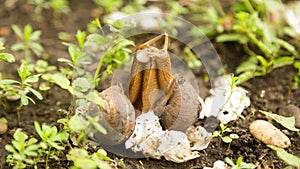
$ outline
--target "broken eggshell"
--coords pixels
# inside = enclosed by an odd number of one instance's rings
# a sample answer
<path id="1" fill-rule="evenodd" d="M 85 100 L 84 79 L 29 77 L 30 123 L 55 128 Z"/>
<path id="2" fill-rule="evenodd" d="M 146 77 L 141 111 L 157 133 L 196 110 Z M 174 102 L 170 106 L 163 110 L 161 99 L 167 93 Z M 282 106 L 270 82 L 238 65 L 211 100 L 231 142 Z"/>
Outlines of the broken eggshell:
<path id="1" fill-rule="evenodd" d="M 192 145 L 191 151 L 192 150 L 202 150 L 207 148 L 212 138 L 213 138 L 212 133 L 207 132 L 205 128 L 201 126 L 191 126 L 191 127 L 187 129 L 186 134 L 188 138 Z"/>
<path id="2" fill-rule="evenodd" d="M 159 118 L 155 115 L 153 111 L 149 111 L 140 115 L 136 120 L 136 124 L 134 132 L 126 142 L 125 145 L 127 149 L 131 148 L 130 149 L 136 152 L 142 152 L 146 157 L 150 157 L 160 159 L 163 155 L 167 160 L 179 163 L 183 162 L 199 157 L 199 154 L 196 152 L 192 152 L 189 141 L 186 134 L 182 132 L 173 130 L 169 131 L 167 130 L 163 130 L 159 122 Z"/>
<path id="3" fill-rule="evenodd" d="M 217 78 L 215 82 L 218 86 L 213 90 L 211 90 L 212 96 L 207 97 L 205 100 L 204 107 L 200 114 L 200 118 L 202 119 L 205 117 L 215 116 L 218 120 L 224 124 L 226 124 L 231 121 L 236 120 L 240 116 L 244 109 L 250 105 L 250 100 L 248 96 L 247 97 L 247 92 L 244 88 L 237 86 L 233 86 L 233 88 L 231 88 L 231 77 L 229 76 L 225 76 L 223 77 Z"/>

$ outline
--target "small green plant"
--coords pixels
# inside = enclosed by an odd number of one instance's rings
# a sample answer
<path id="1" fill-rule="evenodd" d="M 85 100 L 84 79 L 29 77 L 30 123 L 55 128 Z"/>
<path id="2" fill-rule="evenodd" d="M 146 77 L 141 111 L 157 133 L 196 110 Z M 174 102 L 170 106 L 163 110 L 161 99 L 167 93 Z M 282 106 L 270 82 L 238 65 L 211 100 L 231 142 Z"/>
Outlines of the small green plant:
<path id="1" fill-rule="evenodd" d="M 274 69 L 280 67 L 293 64 L 295 57 L 298 57 L 298 53 L 295 48 L 295 47 L 290 44 L 282 39 L 278 38 L 275 33 L 272 29 L 270 25 L 268 25 L 259 18 L 258 13 L 254 12 L 252 13 L 240 12 L 236 14 L 237 21 L 233 28 L 237 32 L 241 33 L 238 38 L 240 43 L 244 45 L 244 48 L 249 55 L 250 56 L 247 61 L 241 64 L 236 70 L 237 73 L 241 74 L 245 80 L 247 80 L 255 76 L 263 76 L 270 72 Z M 248 47 L 251 43 L 255 44 L 260 51 L 253 51 Z"/>
<path id="2" fill-rule="evenodd" d="M 42 19 L 42 11 L 45 9 L 49 9 L 50 7 L 49 0 L 27 0 L 28 3 L 33 5 L 35 6 L 34 11 L 35 16 L 34 14 L 34 16 L 37 21 L 41 21 Z"/>
<path id="3" fill-rule="evenodd" d="M 114 22 L 108 20 L 108 24 L 112 33 L 107 35 L 93 34 L 89 35 L 88 39 L 90 39 L 87 41 L 89 45 L 97 46 L 101 46 L 101 48 L 97 50 L 105 51 L 98 63 L 97 68 L 94 74 L 94 81 L 96 87 L 99 83 L 99 81 L 105 79 L 107 75 L 112 73 L 111 69 L 120 67 L 122 65 L 127 61 L 129 60 L 131 51 L 131 50 L 127 48 L 130 46 L 134 46 L 134 42 L 123 37 L 121 32 L 120 29 L 132 26 L 131 24 L 127 24 L 122 22 L 118 20 Z M 103 34 L 103 31 L 98 18 L 91 22 L 98 27 L 102 32 Z M 106 70 L 102 72 L 100 72 L 100 71 L 103 66 L 105 66 Z"/>
<path id="4" fill-rule="evenodd" d="M 9 53 L 0 53 L 0 61 L 4 61 L 10 63 L 15 62 L 15 59 L 13 55 Z M 3 42 L 0 40 L 0 51 L 5 49 Z"/>
<path id="5" fill-rule="evenodd" d="M 8 152 L 12 153 L 7 156 L 7 162 L 15 167 L 12 168 L 17 169 L 26 168 L 28 164 L 29 165 L 32 165 L 36 163 L 34 158 L 38 156 L 38 150 L 40 146 L 41 145 L 37 144 L 37 139 L 35 138 L 30 138 L 28 141 L 28 136 L 24 132 L 17 130 L 14 134 L 12 142 L 12 145 L 6 145 L 5 148 Z"/>
<path id="6" fill-rule="evenodd" d="M 221 131 L 214 131 L 213 135 L 216 137 L 220 137 L 223 142 L 227 143 L 231 143 L 233 139 L 237 139 L 240 137 L 236 134 L 233 134 L 233 133 L 228 136 L 225 136 L 226 133 L 232 132 L 232 130 L 223 124 L 221 122 L 220 125 Z"/>
<path id="7" fill-rule="evenodd" d="M 296 36 L 290 36 L 296 33 L 290 33 L 291 27 L 284 26 L 283 22 L 283 18 L 274 20 L 270 17 L 281 11 L 285 10 L 283 3 L 277 0 L 261 1 L 257 1 L 243 0 L 236 2 L 226 10 L 222 9 L 221 1 L 217 0 L 213 1 L 208 1 L 207 0 L 194 2 L 198 5 L 191 3 L 187 6 L 192 14 L 190 19 L 193 21 L 202 23 L 191 33 L 197 37 L 203 37 L 202 33 L 199 34 L 199 29 L 207 36 L 219 43 L 232 42 L 240 44 L 244 51 L 248 56 L 247 60 L 239 65 L 236 69 L 236 73 L 240 75 L 240 84 L 256 76 L 263 76 L 269 73 L 274 69 L 288 65 L 292 65 L 295 60 L 299 58 L 299 54 L 296 48 L 298 44 L 296 40 L 292 40 L 285 37 L 289 36 L 294 39 Z M 298 81 L 298 77 L 295 77 L 295 85 Z"/>
<path id="8" fill-rule="evenodd" d="M 254 169 L 255 167 L 255 165 L 251 163 L 247 163 L 243 162 L 243 158 L 241 157 L 239 157 L 236 161 L 236 163 L 233 162 L 230 158 L 226 157 L 225 160 L 231 167 L 231 169 Z"/>
<path id="9" fill-rule="evenodd" d="M 298 72 L 296 75 L 295 74 L 293 78 L 294 82 L 294 85 L 297 89 L 299 87 L 300 79 L 300 62 L 298 61 L 297 61 L 293 64 L 294 68 L 295 68 L 299 71 Z"/>
<path id="10" fill-rule="evenodd" d="M 68 51 L 71 58 L 70 60 L 65 58 L 59 58 L 58 61 L 61 62 L 67 63 L 73 70 L 72 74 L 70 78 L 71 79 L 73 79 L 75 73 L 77 73 L 81 75 L 83 74 L 83 70 L 80 68 L 82 65 L 86 65 L 90 63 L 90 62 L 86 56 L 86 53 L 83 49 L 86 37 L 86 32 L 78 30 L 75 36 L 77 40 L 78 44 L 78 46 L 74 45 L 76 44 L 66 43 L 62 43 L 67 46 L 68 46 Z"/>
<path id="11" fill-rule="evenodd" d="M 42 152 L 47 153 L 45 162 L 46 164 L 46 168 L 48 168 L 48 161 L 50 156 L 54 156 L 66 148 L 61 144 L 68 140 L 69 134 L 65 131 L 59 132 L 56 126 L 52 126 L 52 127 L 45 124 L 41 125 L 43 126 L 41 127 L 38 122 L 34 122 L 35 129 L 38 134 L 41 138 L 42 140 L 43 148 L 44 148 Z"/>
<path id="12" fill-rule="evenodd" d="M 270 148 L 275 151 L 276 151 L 277 156 L 286 163 L 290 166 L 298 168 L 300 168 L 300 158 L 294 155 L 289 153 L 283 149 L 281 148 L 275 147 L 277 146 L 268 145 L 266 145 Z"/>
<path id="13" fill-rule="evenodd" d="M 31 68 L 26 64 L 22 63 L 19 68 L 18 70 L 18 74 L 21 80 L 20 82 L 15 80 L 7 79 L 0 79 L 0 87 L 3 91 L 1 95 L 3 95 L 1 97 L 5 96 L 12 97 L 19 99 L 20 99 L 20 103 L 18 107 L 17 108 L 18 124 L 20 125 L 21 121 L 21 111 L 22 107 L 28 105 L 30 101 L 35 104 L 35 101 L 29 95 L 28 97 L 28 93 L 32 93 L 33 94 L 40 100 L 44 99 L 43 98 L 40 92 L 32 88 L 32 83 L 34 83 L 38 82 L 40 74 L 32 75 L 31 74 Z"/>
<path id="14" fill-rule="evenodd" d="M 53 18 L 55 23 L 60 20 L 60 16 L 62 13 L 66 13 L 70 12 L 70 9 L 68 0 L 27 0 L 28 3 L 33 5 L 35 6 L 34 10 L 35 18 L 37 21 L 41 21 L 42 19 L 42 11 L 45 9 L 50 9 L 51 7 L 53 14 Z"/>
<path id="15" fill-rule="evenodd" d="M 20 120 L 21 115 L 21 111 L 22 107 L 28 105 L 29 101 L 30 101 L 35 104 L 35 101 L 29 96 L 28 95 L 29 92 L 33 93 L 39 100 L 42 100 L 43 98 L 40 92 L 31 87 L 32 86 L 31 83 L 35 83 L 38 82 L 40 74 L 32 75 L 31 76 L 31 72 L 26 64 L 21 64 L 20 68 L 18 70 L 18 74 L 21 80 L 21 82 L 19 82 L 15 81 L 15 83 L 19 84 L 19 92 L 21 101 L 17 109 L 18 117 L 18 122 L 20 125 L 21 119 Z"/>
<path id="16" fill-rule="evenodd" d="M 117 11 L 119 8 L 120 7 L 123 5 L 123 1 L 121 0 L 93 0 L 93 2 L 97 5 L 102 7 L 105 11 L 105 13 L 110 13 L 114 11 Z"/>
<path id="17" fill-rule="evenodd" d="M 87 132 L 92 133 L 100 132 L 104 134 L 108 133 L 107 132 L 106 130 L 99 122 L 100 117 L 99 116 L 93 117 L 88 116 L 85 118 L 81 117 L 83 116 L 75 115 L 73 115 L 70 117 L 63 118 L 58 120 L 58 124 L 59 123 L 63 124 L 64 127 L 63 127 L 65 131 L 69 132 L 71 135 L 76 137 L 76 141 L 79 143 L 81 143 L 84 145 L 87 138 Z"/>
<path id="18" fill-rule="evenodd" d="M 25 60 L 28 64 L 31 60 L 31 50 L 36 56 L 40 57 L 42 53 L 44 49 L 43 49 L 42 45 L 38 42 L 40 40 L 40 36 L 42 32 L 40 30 L 34 31 L 33 30 L 31 25 L 27 24 L 24 28 L 23 33 L 18 26 L 14 25 L 11 26 L 13 30 L 16 34 L 22 41 L 11 46 L 11 50 L 15 51 L 19 51 L 20 50 L 24 52 Z"/>
<path id="19" fill-rule="evenodd" d="M 80 148 L 74 148 L 68 153 L 67 158 L 69 161 L 73 161 L 74 165 L 70 168 L 75 169 L 83 169 L 81 168 L 90 169 L 110 169 L 112 168 L 109 163 L 111 161 L 112 161 L 107 155 L 106 151 L 102 149 L 100 149 L 96 152 L 90 155 L 89 154 L 86 149 Z"/>

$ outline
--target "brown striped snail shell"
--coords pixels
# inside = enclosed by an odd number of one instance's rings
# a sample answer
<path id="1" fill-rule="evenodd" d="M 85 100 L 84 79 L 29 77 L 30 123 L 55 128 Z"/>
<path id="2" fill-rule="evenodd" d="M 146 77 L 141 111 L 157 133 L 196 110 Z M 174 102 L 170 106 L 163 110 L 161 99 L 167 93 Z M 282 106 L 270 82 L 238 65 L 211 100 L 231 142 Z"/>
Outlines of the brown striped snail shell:
<path id="1" fill-rule="evenodd" d="M 94 110 L 93 111 L 91 106 L 89 112 L 95 112 L 100 114 L 100 119 L 99 123 L 106 129 L 107 133 L 103 134 L 99 132 L 93 134 L 93 138 L 97 140 L 106 145 L 112 145 L 119 144 L 131 135 L 134 129 L 135 125 L 135 111 L 132 105 L 129 100 L 125 95 L 121 87 L 119 86 L 111 86 L 105 90 L 100 93 L 100 97 L 101 96 L 105 102 L 105 107 Z"/>
<path id="2" fill-rule="evenodd" d="M 164 107 L 157 107 L 155 110 L 156 114 L 162 114 L 158 117 L 160 117 L 161 121 L 160 121 L 163 128 L 170 130 L 175 130 L 184 132 L 197 121 L 201 107 L 198 97 L 199 97 L 192 85 L 181 77 L 179 77 L 176 81 L 176 85 L 174 86 L 173 93 L 169 100 L 167 105 Z"/>

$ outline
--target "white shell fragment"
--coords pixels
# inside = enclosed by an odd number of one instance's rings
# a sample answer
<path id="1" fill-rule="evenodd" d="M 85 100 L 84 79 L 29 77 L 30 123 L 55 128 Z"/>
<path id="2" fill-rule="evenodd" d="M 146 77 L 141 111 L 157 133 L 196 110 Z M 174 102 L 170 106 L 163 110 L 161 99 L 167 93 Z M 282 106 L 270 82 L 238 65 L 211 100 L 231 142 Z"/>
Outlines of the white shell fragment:
<path id="1" fill-rule="evenodd" d="M 248 96 L 247 97 L 247 92 L 244 88 L 236 86 L 231 87 L 231 78 L 230 76 L 224 76 L 226 77 L 217 78 L 215 83 L 217 83 L 220 85 L 211 91 L 212 95 L 212 96 L 206 98 L 205 101 L 203 109 L 200 114 L 200 118 L 203 119 L 204 117 L 215 116 L 224 124 L 237 119 L 241 114 L 244 109 L 250 105 L 250 100 Z"/>
<path id="2" fill-rule="evenodd" d="M 171 131 L 166 130 L 162 130 L 162 128 L 159 122 L 159 118 L 155 115 L 153 111 L 149 111 L 149 112 L 141 114 L 136 120 L 136 124 L 135 129 L 133 133 L 130 137 L 125 143 L 127 149 L 131 148 L 134 152 L 142 152 L 146 157 L 150 157 L 158 159 L 163 156 L 168 160 L 179 163 L 183 162 L 199 157 L 198 152 L 192 150 L 189 139 L 185 133 L 178 131 L 171 130 Z M 206 130 L 203 135 L 207 135 Z M 194 134 L 199 136 L 199 133 Z M 204 130 L 197 130 L 198 132 Z M 199 147 L 205 147 L 204 145 Z"/>
<path id="3" fill-rule="evenodd" d="M 189 140 L 191 141 L 193 146 L 192 147 L 191 149 L 194 150 L 202 150 L 207 148 L 209 144 L 211 139 L 212 139 L 212 133 L 207 132 L 202 126 L 196 126 L 198 127 L 191 126 L 191 127 L 187 129 L 186 134 L 187 135 Z"/>
<path id="4" fill-rule="evenodd" d="M 295 1 L 297 2 L 294 3 L 294 7 L 287 7 L 284 12 L 287 23 L 289 24 L 295 33 L 299 35 L 300 33 L 300 16 L 299 18 L 300 14 L 300 2 Z"/>
<path id="5" fill-rule="evenodd" d="M 202 169 L 229 169 L 229 167 L 225 164 L 226 163 L 220 160 L 216 160 L 218 161 L 215 161 L 212 168 L 210 167 L 205 167 Z"/>
<path id="6" fill-rule="evenodd" d="M 162 156 L 164 156 L 167 160 L 179 163 L 192 159 L 199 157 L 199 156 L 198 152 L 192 152 L 191 149 L 189 140 L 188 140 L 186 135 L 182 132 L 178 131 L 174 131 L 170 130 L 172 131 L 166 131 L 160 136 L 158 141 L 159 143 L 158 152 L 160 152 Z"/>
<path id="7" fill-rule="evenodd" d="M 138 52 L 136 57 L 138 61 L 143 63 L 147 63 L 150 59 L 146 54 L 148 53 L 146 52 L 148 51 L 142 50 Z"/>
<path id="8" fill-rule="evenodd" d="M 263 120 L 257 120 L 253 122 L 252 122 L 249 127 L 250 131 L 251 134 L 257 139 L 268 145 L 271 145 L 282 148 L 286 148 L 290 146 L 291 144 L 290 139 L 283 133 L 277 128 L 268 122 Z"/>

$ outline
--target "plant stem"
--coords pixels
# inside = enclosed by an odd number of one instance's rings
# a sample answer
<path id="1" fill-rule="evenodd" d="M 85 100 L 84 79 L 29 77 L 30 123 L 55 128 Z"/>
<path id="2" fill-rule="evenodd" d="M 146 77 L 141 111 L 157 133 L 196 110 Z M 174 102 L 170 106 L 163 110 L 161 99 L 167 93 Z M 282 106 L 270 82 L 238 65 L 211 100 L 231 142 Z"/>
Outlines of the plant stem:
<path id="1" fill-rule="evenodd" d="M 246 44 L 243 44 L 243 48 L 246 53 L 250 56 L 256 56 L 256 54 L 249 48 L 248 43 L 244 43 Z"/>
<path id="2" fill-rule="evenodd" d="M 45 162 L 46 168 L 47 169 L 49 168 L 48 163 L 49 156 L 51 151 L 51 145 L 48 150 L 48 151 Z"/>
<path id="3" fill-rule="evenodd" d="M 270 58 L 272 53 L 267 47 L 268 46 L 266 46 L 260 41 L 256 38 L 254 34 L 250 32 L 246 32 L 247 36 L 249 37 L 252 42 L 253 40 L 253 42 L 264 54 L 267 58 Z"/>
<path id="4" fill-rule="evenodd" d="M 112 45 L 113 40 L 116 38 L 116 34 L 114 34 L 111 41 L 110 42 L 105 50 L 105 52 L 103 54 L 102 58 L 99 60 L 96 71 L 94 75 L 94 82 L 96 87 L 98 84 L 97 85 L 96 81 L 99 75 L 101 68 L 102 67 L 105 56 L 108 50 L 110 50 Z"/>
<path id="5" fill-rule="evenodd" d="M 248 9 L 250 13 L 254 13 L 255 11 L 252 6 L 249 0 L 244 0 L 245 5 L 247 9 Z"/>
<path id="6" fill-rule="evenodd" d="M 217 10 L 220 14 L 221 16 L 225 16 L 226 15 L 224 11 L 220 2 L 220 0 L 214 0 L 214 3 Z"/>
<path id="7" fill-rule="evenodd" d="M 20 103 L 18 107 L 17 106 L 17 111 L 18 125 L 20 128 L 21 122 L 21 110 L 23 106 L 22 100 L 20 100 Z M 21 89 L 22 93 L 21 94 L 21 99 L 22 97 L 22 96 L 24 93 L 23 94 L 25 86 L 24 83 L 24 79 L 21 78 Z"/>
<path id="8" fill-rule="evenodd" d="M 24 49 L 25 61 L 26 59 L 27 63 L 30 63 L 31 58 L 30 57 L 30 51 L 29 46 L 27 42 L 25 42 L 24 45 Z"/>
<path id="9" fill-rule="evenodd" d="M 21 110 L 23 106 L 22 102 L 20 100 L 20 104 L 17 108 L 17 115 L 18 125 L 20 128 L 21 122 Z"/>

